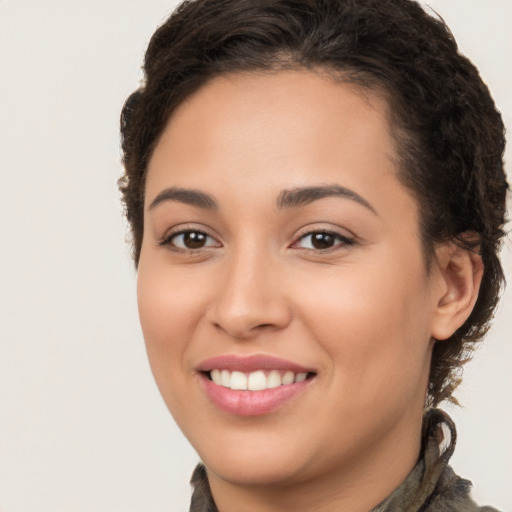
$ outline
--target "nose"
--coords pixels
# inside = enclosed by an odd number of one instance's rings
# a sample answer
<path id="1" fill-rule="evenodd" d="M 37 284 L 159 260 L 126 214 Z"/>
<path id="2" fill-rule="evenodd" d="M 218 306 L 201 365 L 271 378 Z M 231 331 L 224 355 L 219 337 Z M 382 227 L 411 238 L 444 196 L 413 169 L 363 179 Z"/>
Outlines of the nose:
<path id="1" fill-rule="evenodd" d="M 284 328 L 290 323 L 292 316 L 290 305 L 286 298 L 286 286 L 274 262 L 259 251 L 253 251 L 249 254 L 241 254 L 223 263 L 223 267 L 218 277 L 219 285 L 214 299 L 209 309 L 209 320 L 217 328 L 237 339 L 254 338 L 264 331 L 276 331 Z"/>

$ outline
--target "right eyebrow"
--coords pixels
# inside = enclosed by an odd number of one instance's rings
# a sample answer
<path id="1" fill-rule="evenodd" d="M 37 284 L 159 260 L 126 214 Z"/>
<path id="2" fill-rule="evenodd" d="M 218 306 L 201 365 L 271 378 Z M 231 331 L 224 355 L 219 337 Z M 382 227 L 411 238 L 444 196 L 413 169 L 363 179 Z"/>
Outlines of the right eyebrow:
<path id="1" fill-rule="evenodd" d="M 172 187 L 163 190 L 154 198 L 149 207 L 149 210 L 153 209 L 160 204 L 167 201 L 172 201 L 179 202 L 208 210 L 214 210 L 218 209 L 218 205 L 213 197 L 203 192 L 196 190 L 176 187 Z"/>

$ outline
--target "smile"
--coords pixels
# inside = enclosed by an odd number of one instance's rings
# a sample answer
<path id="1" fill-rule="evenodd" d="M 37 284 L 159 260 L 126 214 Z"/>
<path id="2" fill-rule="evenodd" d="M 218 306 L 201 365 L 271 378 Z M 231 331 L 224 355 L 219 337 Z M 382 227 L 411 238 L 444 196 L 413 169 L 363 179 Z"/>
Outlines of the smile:
<path id="1" fill-rule="evenodd" d="M 209 375 L 211 380 L 217 385 L 236 390 L 241 390 L 258 391 L 276 388 L 280 386 L 301 382 L 306 380 L 308 376 L 308 372 L 295 373 L 291 371 L 270 370 L 272 371 L 257 370 L 249 373 L 244 373 L 240 371 L 231 371 L 224 369 L 213 369 Z"/>
<path id="2" fill-rule="evenodd" d="M 270 413 L 280 408 L 295 397 L 303 393 L 315 379 L 317 372 L 292 362 L 270 356 L 256 355 L 246 357 L 234 355 L 225 355 L 205 361 L 197 368 L 204 391 L 213 404 L 225 412 L 241 416 L 258 416 Z"/>

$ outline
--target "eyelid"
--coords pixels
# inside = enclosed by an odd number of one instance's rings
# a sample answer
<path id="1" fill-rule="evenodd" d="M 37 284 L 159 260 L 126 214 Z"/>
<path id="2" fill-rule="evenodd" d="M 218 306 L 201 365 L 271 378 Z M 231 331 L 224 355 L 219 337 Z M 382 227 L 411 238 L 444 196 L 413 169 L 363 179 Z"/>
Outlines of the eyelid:
<path id="1" fill-rule="evenodd" d="M 316 227 L 310 225 L 299 230 L 289 247 L 302 250 L 323 253 L 333 252 L 347 246 L 351 246 L 357 244 L 357 238 L 354 234 L 340 228 L 320 226 Z M 187 224 L 181 224 L 170 229 L 163 235 L 157 243 L 158 246 L 163 246 L 175 251 L 191 253 L 198 252 L 213 248 L 218 248 L 223 247 L 218 236 L 211 234 L 210 230 L 202 226 Z M 172 240 L 181 235 L 192 232 L 198 233 L 203 235 L 214 242 L 199 248 L 183 248 L 172 244 Z M 329 235 L 337 240 L 333 247 L 322 249 L 297 247 L 300 242 L 309 236 L 319 233 Z"/>
<path id="2" fill-rule="evenodd" d="M 294 241 L 289 247 L 301 250 L 323 253 L 333 252 L 348 246 L 352 246 L 357 244 L 357 238 L 353 233 L 340 232 L 341 230 L 335 228 L 317 227 L 310 227 L 305 228 L 295 237 Z M 337 239 L 338 242 L 332 247 L 325 249 L 321 249 L 296 247 L 300 242 L 309 236 L 320 233 L 332 236 Z"/>
<path id="3" fill-rule="evenodd" d="M 215 248 L 222 247 L 222 244 L 217 237 L 211 234 L 208 229 L 194 225 L 180 225 L 174 227 L 167 231 L 164 234 L 157 243 L 157 245 L 167 247 L 171 250 L 185 252 L 197 252 L 214 247 Z M 209 245 L 195 249 L 178 247 L 172 244 L 172 240 L 180 235 L 182 235 L 190 232 L 199 233 L 215 241 L 216 245 Z"/>

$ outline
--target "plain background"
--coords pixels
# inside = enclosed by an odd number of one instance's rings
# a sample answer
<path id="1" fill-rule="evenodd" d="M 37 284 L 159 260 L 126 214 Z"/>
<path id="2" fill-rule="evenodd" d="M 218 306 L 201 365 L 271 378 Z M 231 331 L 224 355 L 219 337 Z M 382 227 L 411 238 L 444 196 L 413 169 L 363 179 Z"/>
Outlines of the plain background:
<path id="1" fill-rule="evenodd" d="M 121 172 L 117 121 L 124 99 L 138 84 L 143 53 L 151 34 L 173 8 L 173 0 L 0 0 L 0 230 L 0 512 L 188 511 L 190 474 L 197 460 L 165 408 L 150 374 L 137 317 L 135 280 L 116 183 Z M 481 503 L 490 503 L 504 511 L 512 511 L 512 291 L 508 289 L 487 342 L 466 370 L 465 382 L 458 395 L 465 409 L 448 408 L 459 428 L 459 444 L 453 463 L 457 472 L 475 481 L 474 497 Z M 512 130 L 512 66 L 512 0 L 431 0 L 430 4 L 448 21 L 462 49 L 479 67 Z M 504 254 L 507 276 L 512 281 L 512 244 L 509 239 Z M 510 175 L 511 152 L 507 157 Z"/>

